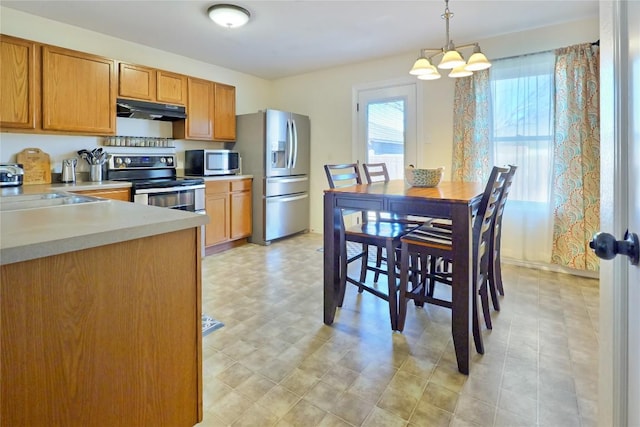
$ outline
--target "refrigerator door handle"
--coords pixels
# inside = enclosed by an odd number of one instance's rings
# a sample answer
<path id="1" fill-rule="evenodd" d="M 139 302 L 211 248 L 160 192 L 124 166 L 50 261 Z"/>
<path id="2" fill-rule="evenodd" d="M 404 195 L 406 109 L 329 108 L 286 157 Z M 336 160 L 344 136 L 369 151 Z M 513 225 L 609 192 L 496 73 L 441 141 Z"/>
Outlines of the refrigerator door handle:
<path id="1" fill-rule="evenodd" d="M 308 177 L 306 176 L 302 176 L 304 177 L 286 178 L 275 177 L 271 178 L 267 178 L 267 183 L 272 183 L 270 182 L 279 183 L 288 183 L 299 182 L 308 181 Z"/>
<path id="2" fill-rule="evenodd" d="M 306 194 L 294 196 L 282 196 L 270 197 L 266 199 L 269 202 L 275 203 L 288 202 L 303 199 L 308 198 L 308 194 L 304 193 Z"/>
<path id="3" fill-rule="evenodd" d="M 293 145 L 292 128 L 291 119 L 287 119 L 287 162 L 286 166 L 289 170 L 292 166 L 293 161 L 292 157 L 293 153 Z"/>
<path id="4" fill-rule="evenodd" d="M 294 119 L 291 119 L 292 127 L 293 142 L 294 148 L 293 159 L 291 168 L 295 168 L 296 166 L 298 150 L 298 137 L 296 123 Z"/>

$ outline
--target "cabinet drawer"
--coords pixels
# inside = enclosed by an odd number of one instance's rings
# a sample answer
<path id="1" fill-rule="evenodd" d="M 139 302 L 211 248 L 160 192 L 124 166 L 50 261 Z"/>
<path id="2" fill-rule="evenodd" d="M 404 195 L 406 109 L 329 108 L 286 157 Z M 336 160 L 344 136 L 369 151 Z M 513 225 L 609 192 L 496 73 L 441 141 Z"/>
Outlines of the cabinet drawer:
<path id="1" fill-rule="evenodd" d="M 229 181 L 209 181 L 205 183 L 206 187 L 206 194 L 227 193 L 229 192 Z"/>
<path id="2" fill-rule="evenodd" d="M 252 184 L 251 180 L 247 179 L 245 179 L 241 180 L 231 181 L 231 190 L 232 192 L 245 191 L 250 190 Z"/>

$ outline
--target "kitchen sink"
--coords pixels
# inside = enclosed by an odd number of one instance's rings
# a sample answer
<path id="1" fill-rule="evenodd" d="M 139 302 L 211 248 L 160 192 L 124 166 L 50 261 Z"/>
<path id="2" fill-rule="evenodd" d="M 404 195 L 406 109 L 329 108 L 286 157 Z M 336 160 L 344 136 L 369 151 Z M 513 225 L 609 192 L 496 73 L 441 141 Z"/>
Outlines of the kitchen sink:
<path id="1" fill-rule="evenodd" d="M 49 193 L 9 196 L 0 198 L 0 211 L 10 211 L 43 208 L 74 205 L 88 203 L 95 203 L 108 202 L 108 199 L 62 192 L 56 192 L 54 193 Z"/>

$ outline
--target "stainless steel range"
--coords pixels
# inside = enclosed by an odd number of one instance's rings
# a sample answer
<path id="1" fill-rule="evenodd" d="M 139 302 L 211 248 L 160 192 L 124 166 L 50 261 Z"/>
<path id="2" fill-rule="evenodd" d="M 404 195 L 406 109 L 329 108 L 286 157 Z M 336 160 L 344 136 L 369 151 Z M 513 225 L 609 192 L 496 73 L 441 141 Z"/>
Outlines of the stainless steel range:
<path id="1" fill-rule="evenodd" d="M 203 178 L 182 178 L 176 176 L 176 154 L 159 154 L 152 153 L 148 154 L 112 154 L 107 166 L 107 180 L 128 181 L 132 183 L 132 201 L 137 203 L 201 213 L 205 213 L 205 187 Z"/>

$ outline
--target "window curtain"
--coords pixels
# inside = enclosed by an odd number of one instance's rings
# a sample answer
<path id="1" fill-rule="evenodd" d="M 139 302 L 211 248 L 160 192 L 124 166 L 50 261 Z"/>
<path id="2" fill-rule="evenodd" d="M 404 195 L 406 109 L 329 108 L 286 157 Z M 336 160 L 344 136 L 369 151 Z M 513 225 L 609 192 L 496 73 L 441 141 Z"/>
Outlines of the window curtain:
<path id="1" fill-rule="evenodd" d="M 576 269 L 598 271 L 599 267 L 598 259 L 587 245 L 599 228 L 600 197 L 599 190 L 600 177 L 599 100 L 599 49 L 588 43 L 556 50 L 555 79 L 555 102 L 556 106 L 555 121 L 554 161 L 553 167 L 555 188 L 552 263 Z"/>
<path id="2" fill-rule="evenodd" d="M 491 131 L 490 108 L 490 91 L 489 70 L 475 72 L 471 78 L 457 78 L 455 84 L 454 107 L 453 152 L 452 181 L 483 182 L 488 178 L 490 170 L 493 165 L 493 159 L 490 140 Z"/>

